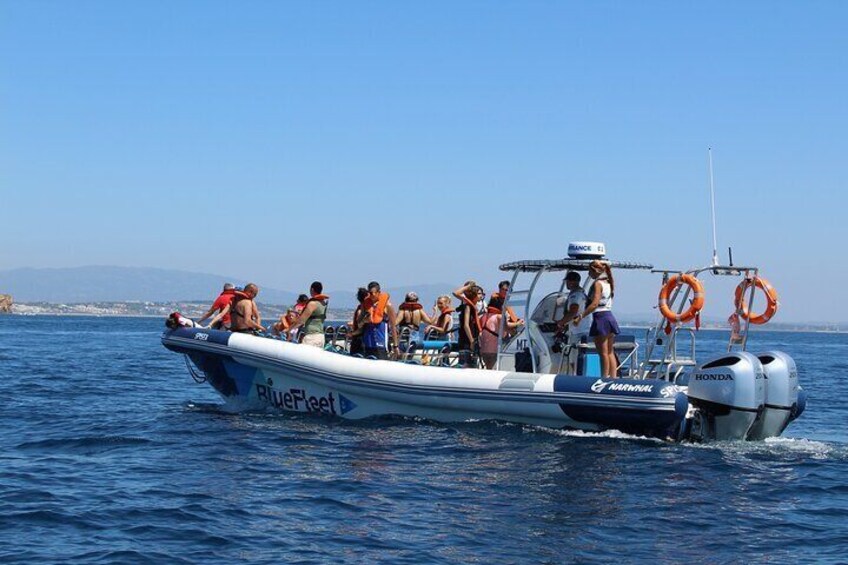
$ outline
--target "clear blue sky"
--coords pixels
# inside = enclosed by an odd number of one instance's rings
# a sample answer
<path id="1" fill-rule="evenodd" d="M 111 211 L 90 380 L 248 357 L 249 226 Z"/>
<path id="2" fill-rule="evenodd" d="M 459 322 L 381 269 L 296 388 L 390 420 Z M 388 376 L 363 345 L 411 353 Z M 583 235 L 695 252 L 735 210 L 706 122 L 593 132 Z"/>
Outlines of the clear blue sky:
<path id="1" fill-rule="evenodd" d="M 827 288 L 846 289 L 846 154 L 848 150 L 848 3 L 842 2 L 341 2 L 57 2 L 4 0 L 0 5 L 0 268 L 105 264 L 166 267 L 243 276 L 274 287 L 298 290 L 317 276 L 331 288 L 351 288 L 375 277 L 391 285 L 499 279 L 495 265 L 513 259 L 563 256 L 568 239 L 605 240 L 613 256 L 681 268 L 710 260 L 706 147 L 714 147 L 720 248 L 732 245 L 737 262 L 756 262 L 782 293 L 782 320 L 848 320 L 848 302 L 829 297 L 820 311 L 809 298 L 813 274 L 828 275 Z M 623 307 L 644 312 L 655 299 L 658 281 L 643 274 L 622 297 Z M 732 309 L 722 286 L 714 315 Z"/>

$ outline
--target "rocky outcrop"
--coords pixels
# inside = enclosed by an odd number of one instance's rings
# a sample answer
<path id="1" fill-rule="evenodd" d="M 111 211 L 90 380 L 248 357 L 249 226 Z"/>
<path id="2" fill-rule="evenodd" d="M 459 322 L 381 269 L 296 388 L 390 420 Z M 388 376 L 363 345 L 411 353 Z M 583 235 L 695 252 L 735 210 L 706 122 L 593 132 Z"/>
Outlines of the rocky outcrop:
<path id="1" fill-rule="evenodd" d="M 11 295 L 4 294 L 0 294 L 0 314 L 5 313 L 11 313 L 13 304 L 13 300 Z"/>

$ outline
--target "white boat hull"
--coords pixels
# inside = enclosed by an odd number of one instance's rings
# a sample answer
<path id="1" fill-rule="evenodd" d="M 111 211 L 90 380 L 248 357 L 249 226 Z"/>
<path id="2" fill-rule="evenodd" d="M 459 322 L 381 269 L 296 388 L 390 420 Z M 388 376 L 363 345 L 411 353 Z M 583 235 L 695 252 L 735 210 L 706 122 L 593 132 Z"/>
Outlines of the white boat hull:
<path id="1" fill-rule="evenodd" d="M 477 420 L 497 420 L 592 431 L 613 428 L 631 433 L 661 437 L 674 437 L 684 419 L 688 405 L 685 394 L 677 387 L 664 381 L 620 379 L 451 368 L 364 359 L 297 344 L 249 335 L 190 328 L 180 328 L 163 333 L 162 343 L 171 350 L 186 354 L 209 382 L 227 401 L 248 408 L 270 407 L 284 411 L 323 414 L 351 419 L 390 415 L 424 418 L 442 422 Z"/>

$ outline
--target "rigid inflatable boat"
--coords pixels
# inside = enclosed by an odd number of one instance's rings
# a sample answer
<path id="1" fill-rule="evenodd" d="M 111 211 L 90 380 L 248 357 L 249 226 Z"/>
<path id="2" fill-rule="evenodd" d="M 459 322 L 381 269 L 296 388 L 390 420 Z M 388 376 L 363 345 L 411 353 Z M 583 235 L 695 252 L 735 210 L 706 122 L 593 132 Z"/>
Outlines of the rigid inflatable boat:
<path id="1" fill-rule="evenodd" d="M 564 281 L 559 291 L 535 300 L 533 294 L 542 275 L 587 270 L 592 260 L 602 258 L 614 269 L 654 269 L 651 265 L 606 260 L 603 244 L 580 242 L 569 245 L 569 258 L 521 261 L 502 265 L 500 270 L 512 272 L 511 286 L 504 303 L 524 311 L 526 324 L 513 335 L 501 330 L 495 371 L 462 364 L 465 357 L 453 343 L 433 340 L 405 341 L 401 360 L 383 361 L 348 354 L 345 326 L 328 326 L 325 350 L 268 336 L 244 334 L 176 324 L 161 336 L 165 348 L 185 355 L 188 369 L 198 382 L 208 382 L 234 409 L 274 409 L 355 419 L 392 415 L 423 418 L 443 422 L 497 420 L 588 431 L 617 430 L 636 435 L 683 441 L 758 440 L 779 435 L 805 408 L 805 395 L 798 385 L 797 367 L 790 356 L 777 350 L 754 355 L 746 350 L 749 324 L 757 319 L 751 308 L 755 288 L 762 288 L 756 267 L 713 266 L 689 271 L 655 270 L 664 276 L 657 324 L 647 331 L 644 360 L 639 360 L 640 345 L 632 337 L 617 336 L 615 350 L 621 360 L 618 378 L 602 378 L 595 346 L 583 335 L 563 335 L 556 330 L 557 308 L 566 294 Z M 703 303 L 703 292 L 697 277 L 701 272 L 742 277 L 735 306 L 744 323 L 734 326 L 726 354 L 700 363 L 695 360 L 695 330 L 691 325 Z"/>

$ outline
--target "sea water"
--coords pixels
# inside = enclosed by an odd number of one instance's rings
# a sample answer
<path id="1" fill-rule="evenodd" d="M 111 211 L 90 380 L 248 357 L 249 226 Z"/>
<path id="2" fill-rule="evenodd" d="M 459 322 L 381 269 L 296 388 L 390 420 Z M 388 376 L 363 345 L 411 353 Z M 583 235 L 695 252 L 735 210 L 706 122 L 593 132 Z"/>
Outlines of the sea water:
<path id="1" fill-rule="evenodd" d="M 807 412 L 780 438 L 757 443 L 672 444 L 615 433 L 590 434 L 494 422 L 450 424 L 393 418 L 354 422 L 304 415 L 226 413 L 212 388 L 192 382 L 180 357 L 161 347 L 162 319 L 5 316 L 0 325 L 0 563 L 200 563 L 221 562 L 547 563 L 658 560 L 677 563 L 848 561 L 848 409 L 848 335 L 760 332 L 751 335 L 751 350 L 782 349 L 796 358 L 802 385 L 809 393 Z M 727 335 L 703 330 L 699 335 L 699 355 L 721 352 Z"/>

